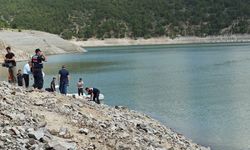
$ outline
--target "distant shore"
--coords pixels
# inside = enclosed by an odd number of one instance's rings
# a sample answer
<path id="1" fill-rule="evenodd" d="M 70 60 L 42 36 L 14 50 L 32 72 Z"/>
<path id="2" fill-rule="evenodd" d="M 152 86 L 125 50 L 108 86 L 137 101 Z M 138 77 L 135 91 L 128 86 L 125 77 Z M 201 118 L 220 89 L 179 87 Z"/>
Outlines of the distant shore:
<path id="1" fill-rule="evenodd" d="M 250 42 L 250 34 L 235 35 L 219 36 L 195 37 L 188 36 L 184 37 L 182 36 L 172 39 L 168 37 L 151 38 L 147 39 L 141 38 L 134 39 L 130 38 L 124 38 L 120 39 L 112 38 L 102 40 L 94 38 L 89 39 L 85 41 L 76 39 L 70 40 L 65 40 L 61 38 L 57 35 L 39 31 L 29 30 L 24 30 L 20 32 L 11 29 L 9 30 L 0 30 L 0 49 L 3 51 L 0 51 L 0 63 L 2 63 L 4 59 L 5 51 L 5 47 L 10 46 L 15 54 L 17 59 L 17 61 L 21 61 L 29 59 L 33 55 L 36 48 L 40 48 L 47 55 L 55 55 L 69 53 L 80 53 L 85 52 L 84 48 L 89 47 L 119 46 L 140 45 L 150 45 L 185 44 L 199 44 L 204 43 L 208 44 L 215 43 L 245 43 Z"/>
<path id="2" fill-rule="evenodd" d="M 74 39 L 69 41 L 72 43 L 82 47 L 92 47 L 111 46 L 120 46 L 139 45 L 149 45 L 178 44 L 187 44 L 210 43 L 243 43 L 250 42 L 250 36 L 249 34 L 246 34 L 242 35 L 238 35 L 218 36 L 196 37 L 186 36 L 188 37 L 177 37 L 173 39 L 169 38 L 169 37 L 149 38 L 150 39 L 138 38 L 139 39 L 124 38 L 120 39 L 112 38 L 102 40 L 94 38 L 89 39 L 85 41 L 78 40 Z"/>

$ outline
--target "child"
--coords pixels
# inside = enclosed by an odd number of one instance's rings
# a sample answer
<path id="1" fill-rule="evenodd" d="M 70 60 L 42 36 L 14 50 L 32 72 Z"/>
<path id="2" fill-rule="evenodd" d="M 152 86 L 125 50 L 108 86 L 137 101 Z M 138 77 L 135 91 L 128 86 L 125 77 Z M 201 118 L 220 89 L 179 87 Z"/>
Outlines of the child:
<path id="1" fill-rule="evenodd" d="M 77 84 L 78 89 L 78 93 L 79 97 L 81 95 L 83 95 L 83 89 L 84 81 L 83 83 L 82 78 L 79 78 L 79 80 Z"/>
<path id="2" fill-rule="evenodd" d="M 21 69 L 19 69 L 17 74 L 17 78 L 18 86 L 23 86 L 23 78 L 24 80 L 23 75 L 21 72 Z"/>

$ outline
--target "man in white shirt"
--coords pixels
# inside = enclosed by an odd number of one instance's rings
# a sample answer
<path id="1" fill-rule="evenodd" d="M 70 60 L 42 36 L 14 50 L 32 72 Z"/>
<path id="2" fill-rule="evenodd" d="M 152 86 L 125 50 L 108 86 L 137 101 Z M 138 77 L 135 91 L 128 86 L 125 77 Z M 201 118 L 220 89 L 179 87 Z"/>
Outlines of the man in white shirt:
<path id="1" fill-rule="evenodd" d="M 24 65 L 23 70 L 23 76 L 25 83 L 25 87 L 28 88 L 29 86 L 29 75 L 32 74 L 31 69 L 31 64 L 32 66 L 31 61 L 28 61 L 28 63 Z"/>

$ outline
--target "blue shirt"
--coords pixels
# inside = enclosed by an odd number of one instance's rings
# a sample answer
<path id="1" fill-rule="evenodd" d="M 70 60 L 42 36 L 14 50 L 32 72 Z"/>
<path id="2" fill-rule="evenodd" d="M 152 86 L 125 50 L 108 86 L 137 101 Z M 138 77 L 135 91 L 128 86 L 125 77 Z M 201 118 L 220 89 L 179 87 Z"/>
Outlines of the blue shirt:
<path id="1" fill-rule="evenodd" d="M 60 82 L 66 82 L 67 83 L 68 82 L 68 78 L 69 72 L 65 69 L 61 69 L 59 72 L 60 78 Z"/>

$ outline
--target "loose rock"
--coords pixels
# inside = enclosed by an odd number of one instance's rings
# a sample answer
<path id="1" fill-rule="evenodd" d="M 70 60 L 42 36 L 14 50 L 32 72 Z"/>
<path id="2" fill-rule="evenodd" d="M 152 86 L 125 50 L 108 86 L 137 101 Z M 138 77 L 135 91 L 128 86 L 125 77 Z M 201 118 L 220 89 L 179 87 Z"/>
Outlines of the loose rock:
<path id="1" fill-rule="evenodd" d="M 32 150 L 47 150 L 51 149 L 58 150 L 74 150 L 78 149 L 95 150 L 138 150 L 136 149 L 148 150 L 210 150 L 208 148 L 198 145 L 188 140 L 182 135 L 178 134 L 150 117 L 122 106 L 117 106 L 113 108 L 103 104 L 97 105 L 96 103 L 81 99 L 74 98 L 46 92 L 37 92 L 15 87 L 6 82 L 0 82 L 0 120 L 4 120 L 0 124 L 0 149 L 3 150 Z"/>

